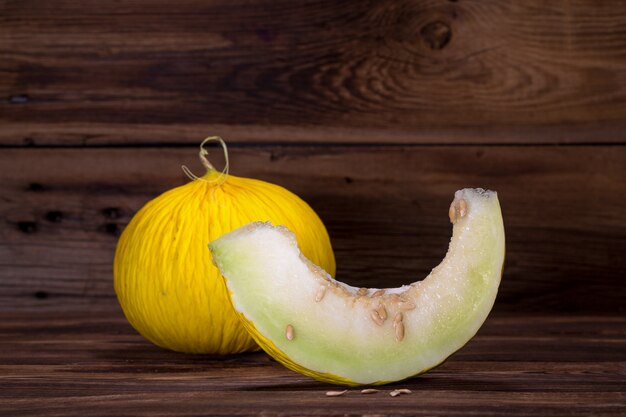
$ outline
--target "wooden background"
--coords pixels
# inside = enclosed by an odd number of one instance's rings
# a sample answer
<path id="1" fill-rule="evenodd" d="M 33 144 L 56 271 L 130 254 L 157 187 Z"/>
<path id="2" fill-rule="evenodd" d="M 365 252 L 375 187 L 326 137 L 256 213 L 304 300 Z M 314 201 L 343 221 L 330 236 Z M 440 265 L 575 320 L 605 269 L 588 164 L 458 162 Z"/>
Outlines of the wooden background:
<path id="1" fill-rule="evenodd" d="M 0 413 L 4 415 L 336 415 L 624 415 L 626 411 L 626 219 L 626 1 L 360 1 L 140 1 L 0 0 Z M 345 397 L 325 398 L 328 386 L 290 372 L 260 353 L 229 357 L 189 356 L 160 350 L 139 337 L 123 318 L 113 292 L 111 266 L 117 237 L 136 210 L 164 190 L 185 183 L 182 163 L 201 173 L 196 157 L 198 142 L 210 134 L 221 134 L 230 144 L 231 172 L 283 184 L 310 203 L 327 225 L 337 257 L 339 278 L 357 286 L 393 286 L 425 275 L 444 255 L 450 231 L 446 212 L 454 190 L 472 185 L 498 190 L 507 230 L 507 261 L 495 310 L 477 337 L 439 369 L 395 386 L 412 388 L 413 394 L 392 399 L 386 391 L 368 397 L 351 390 Z M 220 165 L 219 151 L 210 157 Z"/>

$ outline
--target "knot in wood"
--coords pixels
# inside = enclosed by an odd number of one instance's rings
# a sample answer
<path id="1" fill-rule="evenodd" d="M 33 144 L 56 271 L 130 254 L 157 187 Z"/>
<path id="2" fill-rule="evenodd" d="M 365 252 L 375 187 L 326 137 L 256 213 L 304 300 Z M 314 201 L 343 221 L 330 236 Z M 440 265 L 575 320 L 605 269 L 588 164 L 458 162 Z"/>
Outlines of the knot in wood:
<path id="1" fill-rule="evenodd" d="M 19 221 L 18 223 L 17 221 L 17 226 L 20 231 L 27 234 L 33 233 L 37 231 L 37 225 L 35 222 L 31 221 Z"/>
<path id="2" fill-rule="evenodd" d="M 451 39 L 452 35 L 452 31 L 450 27 L 447 23 L 440 21 L 435 21 L 427 24 L 419 31 L 422 38 L 429 47 L 434 50 L 440 50 L 447 46 Z"/>
<path id="3" fill-rule="evenodd" d="M 121 210 L 115 207 L 109 207 L 107 208 L 102 209 L 102 214 L 106 217 L 112 219 L 117 219 L 121 217 Z"/>
<path id="4" fill-rule="evenodd" d="M 118 233 L 118 225 L 115 223 L 107 223 L 102 226 L 104 232 L 108 234 L 115 235 L 119 234 Z"/>
<path id="5" fill-rule="evenodd" d="M 46 219 L 51 222 L 56 223 L 61 222 L 63 215 L 61 211 L 55 210 L 51 210 L 53 211 L 48 211 L 46 214 Z"/>

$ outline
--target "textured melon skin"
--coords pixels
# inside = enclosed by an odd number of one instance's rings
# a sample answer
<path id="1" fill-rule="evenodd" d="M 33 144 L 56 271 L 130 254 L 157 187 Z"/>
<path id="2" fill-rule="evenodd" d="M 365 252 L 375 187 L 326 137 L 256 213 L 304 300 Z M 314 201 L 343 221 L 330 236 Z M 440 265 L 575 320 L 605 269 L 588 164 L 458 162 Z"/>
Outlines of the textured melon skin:
<path id="1" fill-rule="evenodd" d="M 203 178 L 169 190 L 147 203 L 132 219 L 119 238 L 114 263 L 114 289 L 127 320 L 141 335 L 158 346 L 180 352 L 204 354 L 231 354 L 259 349 L 231 308 L 227 289 L 205 246 L 208 242 L 236 228 L 256 220 L 269 221 L 287 226 L 297 234 L 302 250 L 334 274 L 335 266 L 334 254 L 325 227 L 315 212 L 299 197 L 280 186 L 262 181 L 230 175 L 222 182 L 218 181 L 221 174 L 211 170 Z"/>
<path id="2" fill-rule="evenodd" d="M 332 279 L 329 275 L 302 256 L 292 235 L 287 229 L 260 223 L 245 226 L 211 243 L 214 261 L 226 279 L 233 305 L 246 328 L 261 347 L 278 361 L 293 370 L 325 382 L 347 385 L 382 384 L 407 378 L 425 372 L 441 363 L 473 337 L 486 318 L 494 303 L 501 276 L 504 258 L 504 229 L 497 194 L 483 190 L 466 189 L 457 192 L 450 213 L 454 222 L 453 235 L 446 258 L 422 281 L 395 289 L 388 289 L 380 296 L 373 288 L 364 293 Z M 370 311 L 383 305 L 390 318 L 382 324 L 370 321 Z M 400 322 L 405 330 L 399 340 L 396 325 L 390 322 L 399 312 L 402 317 Z M 285 334 L 287 324 L 295 328 L 295 337 L 289 341 Z M 318 302 L 316 294 L 321 286 L 327 286 L 326 295 Z"/>

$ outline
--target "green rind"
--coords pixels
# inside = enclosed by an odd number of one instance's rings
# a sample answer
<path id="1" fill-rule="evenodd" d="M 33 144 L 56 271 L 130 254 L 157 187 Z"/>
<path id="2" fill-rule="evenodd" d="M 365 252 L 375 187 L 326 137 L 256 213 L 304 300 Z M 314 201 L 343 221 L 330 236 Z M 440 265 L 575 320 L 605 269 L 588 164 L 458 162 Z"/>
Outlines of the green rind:
<path id="1" fill-rule="evenodd" d="M 398 381 L 387 381 L 383 380 L 370 383 L 364 384 L 330 373 L 321 373 L 301 366 L 290 359 L 284 352 L 277 348 L 275 344 L 261 334 L 256 328 L 253 323 L 246 319 L 244 314 L 238 313 L 244 327 L 259 346 L 273 358 L 290 370 L 315 379 L 319 381 L 331 384 L 354 387 L 367 385 L 378 386 L 387 384 Z M 452 354 L 440 362 L 433 366 L 409 376 L 404 379 L 409 379 L 427 372 L 440 366 L 452 356 Z"/>
<path id="2" fill-rule="evenodd" d="M 350 386 L 357 386 L 361 384 L 350 380 L 339 376 L 328 373 L 323 373 L 317 372 L 299 365 L 293 361 L 271 341 L 263 336 L 257 329 L 251 321 L 247 320 L 243 314 L 239 312 L 239 317 L 242 322 L 244 327 L 261 348 L 272 357 L 287 368 L 303 375 L 311 377 L 320 381 L 334 384 Z M 387 382 L 380 382 L 381 385 Z"/>

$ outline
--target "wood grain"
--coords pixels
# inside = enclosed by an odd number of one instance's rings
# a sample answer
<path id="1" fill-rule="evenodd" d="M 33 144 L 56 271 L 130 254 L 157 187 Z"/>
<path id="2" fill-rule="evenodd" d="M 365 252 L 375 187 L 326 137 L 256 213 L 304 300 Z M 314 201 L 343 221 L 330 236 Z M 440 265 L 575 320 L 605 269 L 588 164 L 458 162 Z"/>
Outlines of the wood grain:
<path id="1" fill-rule="evenodd" d="M 626 142 L 626 6 L 625 2 L 580 0 L 564 2 L 490 0 L 486 1 L 403 0 L 350 2 L 324 1 L 177 1 L 175 8 L 166 0 L 81 1 L 63 0 L 53 2 L 2 0 L 0 10 L 0 144 L 13 146 L 163 143 L 196 143 L 206 135 L 220 133 L 234 142 L 415 143 L 531 143 Z"/>
<path id="2" fill-rule="evenodd" d="M 507 146 L 477 147 L 301 147 L 231 148 L 232 174 L 263 179 L 286 186 L 307 200 L 326 223 L 336 253 L 339 278 L 357 286 L 396 286 L 423 277 L 444 257 L 451 228 L 446 212 L 455 190 L 468 186 L 489 188 L 499 191 L 507 235 L 507 254 L 504 277 L 495 311 L 523 313 L 531 312 L 624 313 L 626 262 L 626 226 L 623 209 L 626 192 L 626 146 L 515 147 Z M 85 149 L 4 149 L 0 154 L 0 259 L 2 278 L 0 282 L 0 311 L 14 311 L 97 309 L 115 305 L 111 268 L 117 236 L 133 214 L 148 200 L 168 189 L 186 182 L 179 165 L 186 164 L 199 173 L 196 148 L 145 148 Z"/>
<path id="3" fill-rule="evenodd" d="M 626 412 L 626 355 L 626 318 L 605 316 L 492 316 L 474 339 L 444 364 L 429 373 L 386 387 L 375 395 L 363 395 L 352 389 L 343 397 L 327 398 L 324 393 L 335 388 L 292 372 L 260 353 L 223 357 L 178 354 L 159 349 L 137 336 L 118 310 L 103 314 L 35 313 L 27 315 L 3 313 L 0 320 L 0 413 L 7 416 L 162 415 L 326 415 L 330 416 L 359 415 L 464 415 L 477 411 L 486 416 L 519 416 L 533 414 L 545 416 L 620 416 Z M 412 389 L 412 394 L 391 398 L 388 391 L 399 387 Z"/>
<path id="4" fill-rule="evenodd" d="M 0 0 L 0 416 L 242 415 L 407 416 L 626 416 L 626 221 L 626 3 L 613 1 L 399 0 L 358 2 L 265 0 L 155 1 Z M 222 134 L 231 145 L 232 174 L 264 179 L 286 186 L 307 200 L 326 222 L 337 257 L 339 278 L 357 286 L 395 286 L 426 275 L 445 253 L 450 231 L 446 210 L 455 190 L 466 186 L 492 188 L 499 192 L 507 234 L 507 257 L 502 285 L 494 310 L 476 338 L 439 368 L 366 397 L 353 390 L 341 397 L 328 398 L 323 394 L 332 387 L 291 372 L 261 353 L 222 357 L 178 354 L 159 349 L 142 339 L 124 319 L 113 293 L 111 267 L 117 238 L 134 213 L 153 196 L 187 181 L 179 167 L 184 163 L 200 174 L 195 145 L 209 134 Z M 389 389 L 410 387 L 412 394 L 391 399 Z"/>

